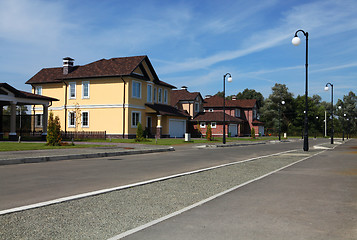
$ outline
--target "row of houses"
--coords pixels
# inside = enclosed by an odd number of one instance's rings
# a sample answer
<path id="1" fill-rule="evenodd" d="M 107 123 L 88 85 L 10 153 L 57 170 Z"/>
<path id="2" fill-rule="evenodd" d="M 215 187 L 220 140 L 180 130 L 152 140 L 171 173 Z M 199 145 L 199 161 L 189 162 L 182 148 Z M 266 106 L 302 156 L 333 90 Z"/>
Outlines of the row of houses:
<path id="1" fill-rule="evenodd" d="M 35 122 L 36 128 L 46 134 L 48 111 L 51 111 L 60 118 L 62 130 L 67 132 L 80 131 L 106 131 L 107 136 L 115 138 L 135 138 L 139 121 L 152 137 L 183 137 L 185 133 L 195 134 L 200 133 L 204 135 L 208 124 L 212 127 L 213 136 L 222 136 L 223 128 L 223 98 L 216 96 L 207 96 L 203 98 L 199 92 L 189 92 L 186 86 L 179 90 L 174 86 L 159 79 L 148 57 L 144 56 L 134 56 L 121 58 L 103 59 L 81 66 L 75 66 L 74 59 L 67 57 L 63 59 L 63 66 L 54 68 L 45 68 L 41 70 L 25 83 L 32 85 L 32 93 L 27 93 L 33 97 L 37 97 L 48 102 L 40 104 L 28 102 L 35 105 L 32 110 L 36 118 Z M 225 114 L 227 133 L 232 136 L 241 136 L 250 135 L 250 128 L 255 128 L 257 134 L 264 134 L 263 124 L 257 118 L 257 109 L 256 100 L 234 100 L 226 100 L 226 109 Z"/>

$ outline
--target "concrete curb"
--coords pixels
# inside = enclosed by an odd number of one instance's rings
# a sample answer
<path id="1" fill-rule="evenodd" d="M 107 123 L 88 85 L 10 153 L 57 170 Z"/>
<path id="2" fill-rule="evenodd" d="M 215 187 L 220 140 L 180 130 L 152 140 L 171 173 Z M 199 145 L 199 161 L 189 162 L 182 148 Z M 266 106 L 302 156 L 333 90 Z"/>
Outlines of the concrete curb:
<path id="1" fill-rule="evenodd" d="M 142 154 L 160 152 L 175 151 L 174 147 L 171 147 L 167 148 L 148 149 L 134 150 L 127 151 L 109 152 L 92 153 L 86 154 L 74 154 L 66 155 L 52 156 L 32 157 L 28 157 L 9 159 L 4 159 L 0 160 L 0 165 L 25 164 L 23 163 L 38 163 L 43 162 L 56 161 L 76 159 L 94 158 L 105 157 L 109 157 L 127 155 Z"/>

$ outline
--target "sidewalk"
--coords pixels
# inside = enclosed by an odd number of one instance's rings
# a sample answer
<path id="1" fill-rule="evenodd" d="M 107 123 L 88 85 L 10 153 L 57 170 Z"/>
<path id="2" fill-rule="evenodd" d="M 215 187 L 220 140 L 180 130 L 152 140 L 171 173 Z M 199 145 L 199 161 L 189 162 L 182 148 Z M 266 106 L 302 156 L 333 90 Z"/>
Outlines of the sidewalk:
<path id="1" fill-rule="evenodd" d="M 159 152 L 174 151 L 175 149 L 169 146 L 162 146 L 138 144 L 114 143 L 103 143 L 103 147 L 83 148 L 68 148 L 62 149 L 40 150 L 12 151 L 0 152 L 0 165 L 20 164 L 25 163 L 36 163 L 50 161 L 55 161 L 75 159 L 91 158 L 104 157 L 109 157 L 123 155 L 141 154 Z M 75 144 L 92 144 L 101 145 L 98 143 L 75 142 Z"/>
<path id="2" fill-rule="evenodd" d="M 204 144 L 200 143 L 184 144 L 172 146 L 152 145 L 125 143 L 109 143 L 87 142 L 73 142 L 76 144 L 84 144 L 103 145 L 102 147 L 84 148 L 68 148 L 62 149 L 40 150 L 12 151 L 0 152 L 0 165 L 7 165 L 29 163 L 35 163 L 51 161 L 55 161 L 75 159 L 106 157 L 125 155 L 141 154 L 158 152 L 175 151 L 175 149 L 180 150 L 190 148 L 205 148 L 228 147 L 232 147 L 254 145 L 271 143 L 270 144 L 278 143 L 280 141 L 271 141 L 245 142 L 241 142 L 236 142 L 224 144 L 220 143 Z M 280 142 L 296 141 L 295 139 L 293 140 L 284 140 Z"/>

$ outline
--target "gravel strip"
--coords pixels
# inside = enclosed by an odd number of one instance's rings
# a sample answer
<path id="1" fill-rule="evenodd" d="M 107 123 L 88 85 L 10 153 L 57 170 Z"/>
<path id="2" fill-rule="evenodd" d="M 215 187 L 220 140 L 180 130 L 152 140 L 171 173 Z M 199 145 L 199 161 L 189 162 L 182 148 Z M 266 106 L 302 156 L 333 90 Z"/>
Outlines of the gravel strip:
<path id="1" fill-rule="evenodd" d="M 259 159 L 249 162 L 241 163 L 194 174 L 175 178 L 163 181 L 104 194 L 30 210 L 0 216 L 0 239 L 106 239 L 169 214 L 228 189 L 302 159 L 306 157 L 306 152 L 297 151 L 295 155 L 285 154 Z M 310 150 L 309 155 L 315 154 L 322 150 Z"/>

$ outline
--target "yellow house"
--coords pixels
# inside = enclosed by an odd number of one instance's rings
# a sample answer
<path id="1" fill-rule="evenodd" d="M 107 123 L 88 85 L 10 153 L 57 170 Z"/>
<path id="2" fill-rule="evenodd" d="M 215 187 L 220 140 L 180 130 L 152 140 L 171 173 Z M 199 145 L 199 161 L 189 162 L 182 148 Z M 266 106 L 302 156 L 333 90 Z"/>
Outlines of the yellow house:
<path id="1" fill-rule="evenodd" d="M 100 60 L 81 66 L 74 66 L 74 59 L 68 57 L 63 59 L 63 66 L 55 68 L 44 68 L 25 83 L 31 85 L 34 93 L 60 99 L 48 109 L 60 118 L 62 130 L 66 132 L 85 131 L 106 131 L 107 136 L 119 138 L 135 138 L 138 124 L 142 123 L 143 129 L 147 128 L 151 136 L 162 137 L 183 137 L 186 131 L 186 121 L 189 116 L 186 112 L 170 106 L 171 90 L 175 87 L 160 80 L 147 56 L 135 56 Z M 41 114 L 42 109 L 33 107 L 34 114 Z"/>

